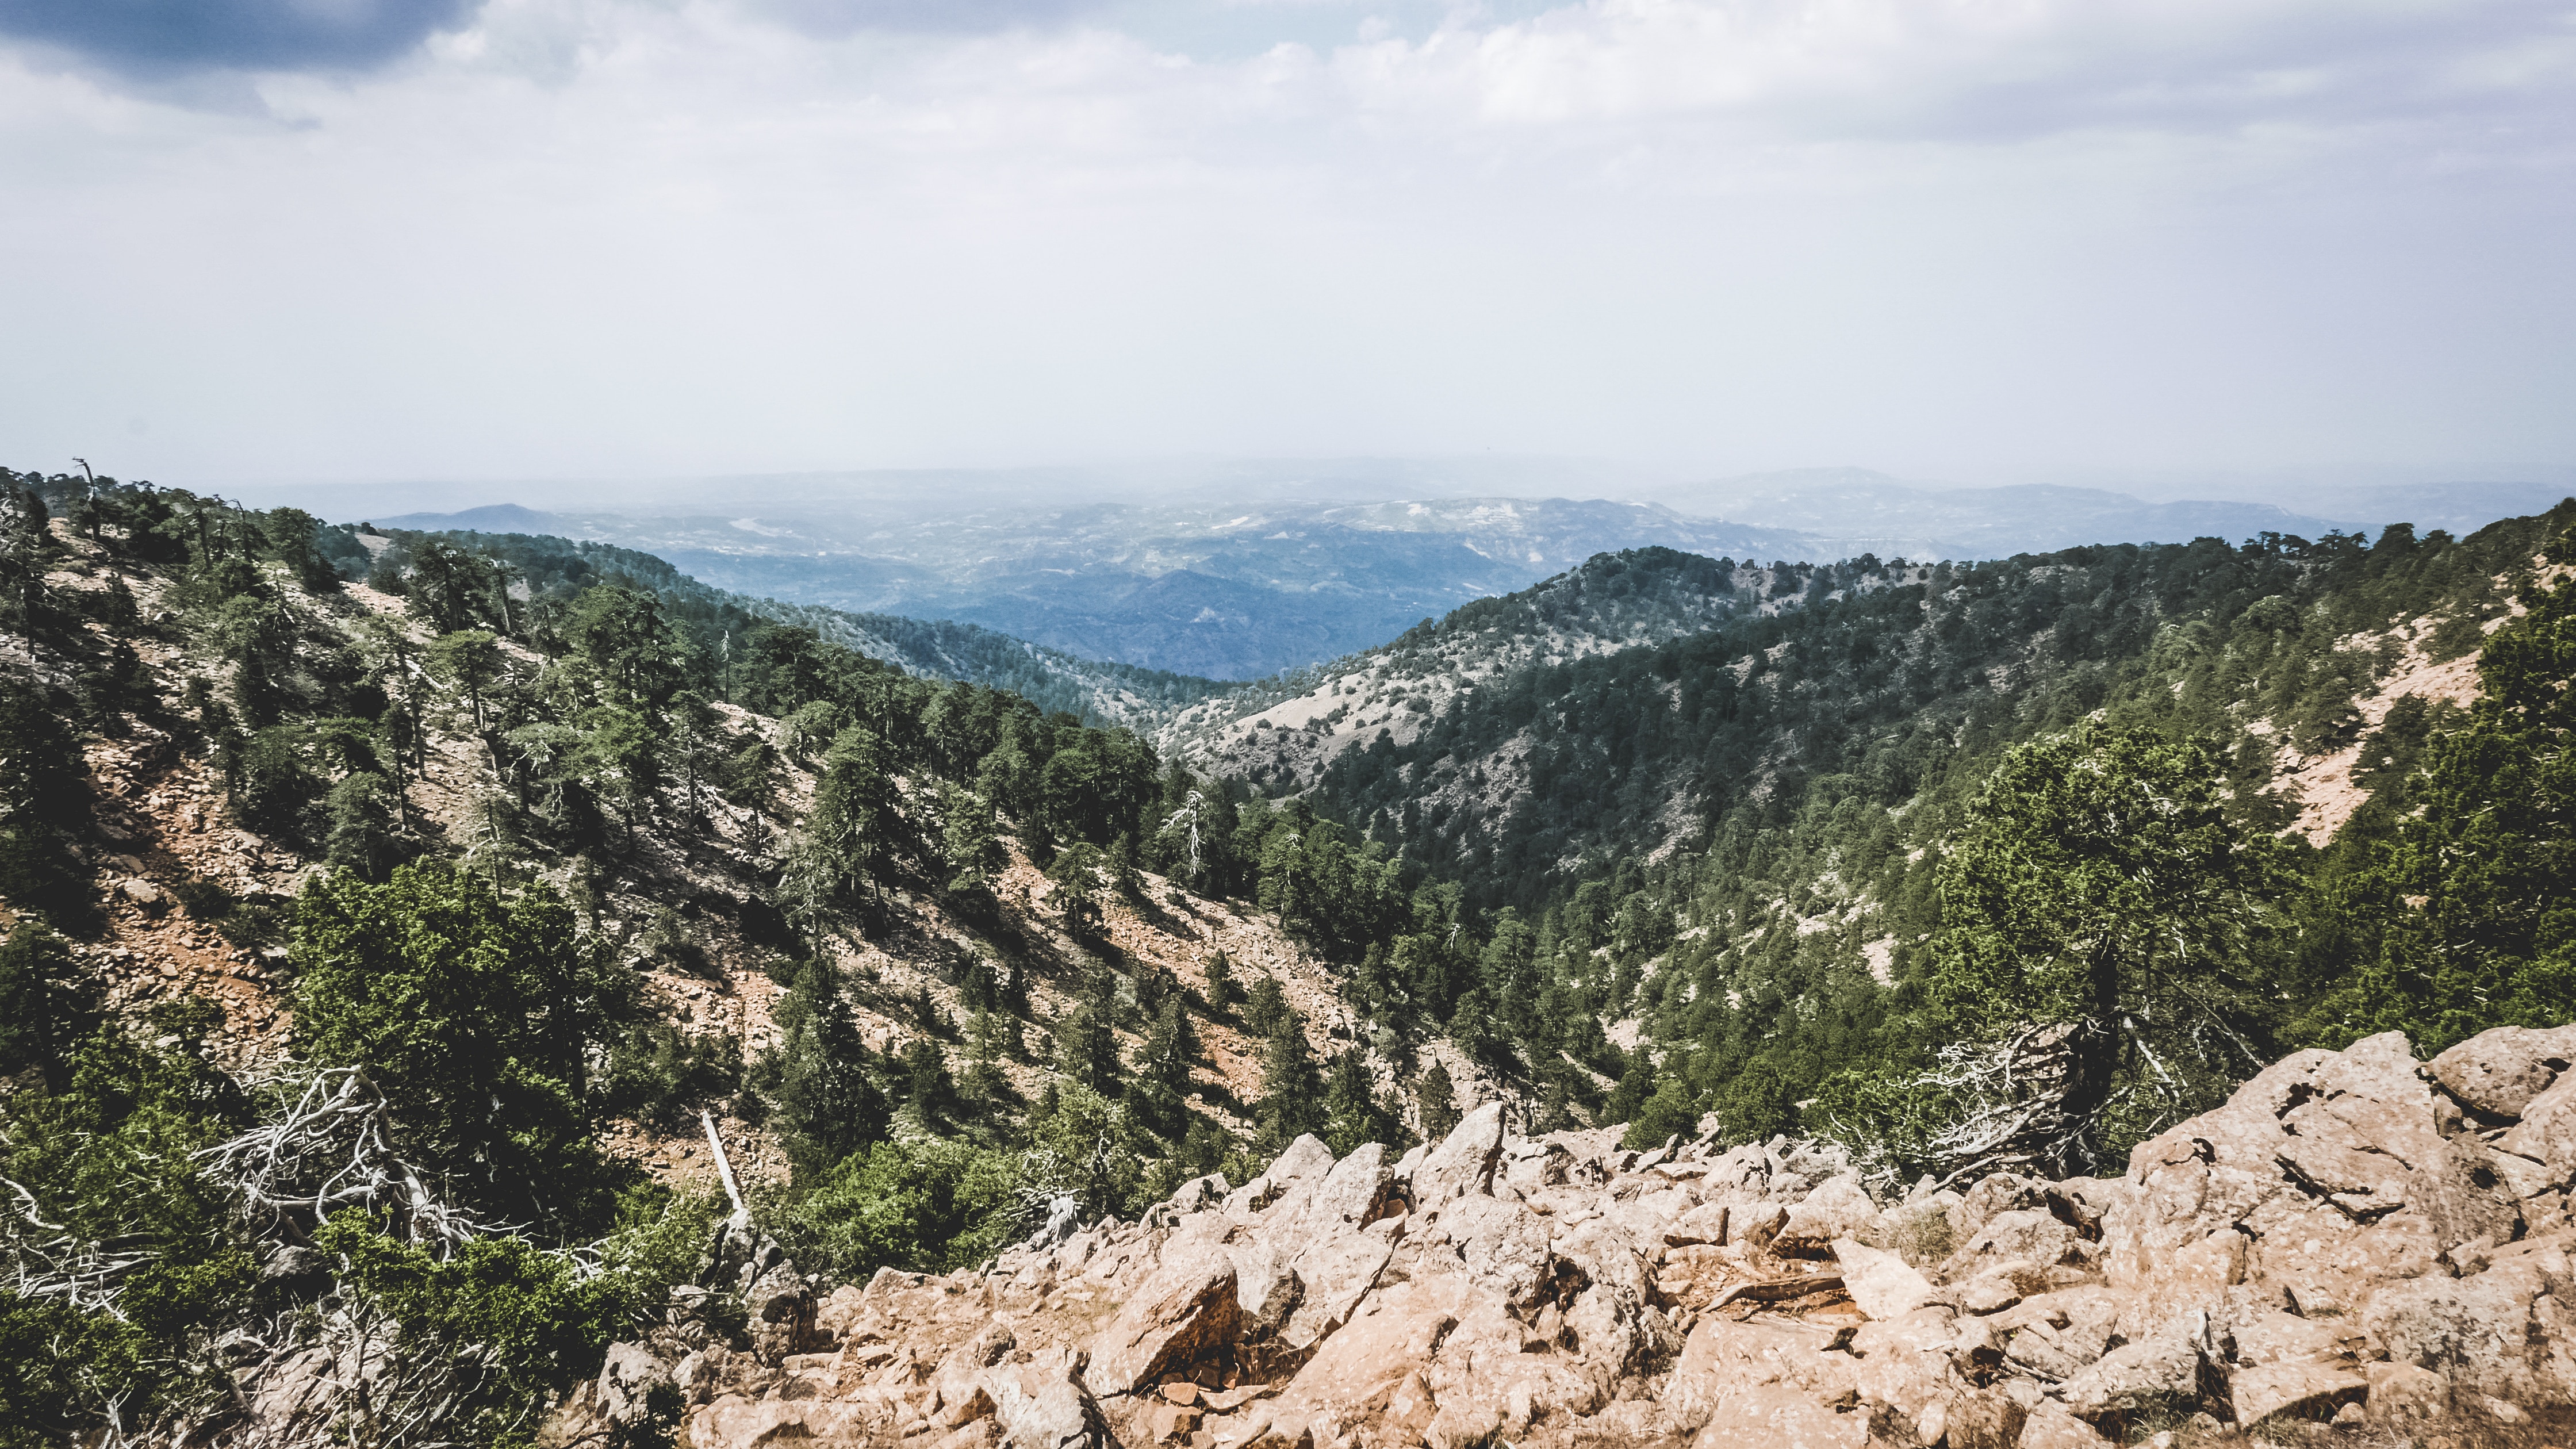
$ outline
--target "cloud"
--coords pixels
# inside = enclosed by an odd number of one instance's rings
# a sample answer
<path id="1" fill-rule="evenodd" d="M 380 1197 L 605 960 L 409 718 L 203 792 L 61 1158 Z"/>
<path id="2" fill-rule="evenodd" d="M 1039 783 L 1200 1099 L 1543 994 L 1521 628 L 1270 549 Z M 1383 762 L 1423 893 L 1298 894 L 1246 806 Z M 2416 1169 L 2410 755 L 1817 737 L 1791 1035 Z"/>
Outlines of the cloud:
<path id="1" fill-rule="evenodd" d="M 928 34 L 982 34 L 1034 26 L 1050 26 L 1101 8 L 1105 0 L 753 0 L 752 9 L 802 32 L 818 36 L 844 36 L 868 30 Z"/>
<path id="2" fill-rule="evenodd" d="M 159 74 L 201 68 L 292 69 L 371 66 L 407 52 L 432 33 L 460 25 L 479 0 L 0 0 L 0 33 L 54 45 L 122 70 Z"/>
<path id="3" fill-rule="evenodd" d="M 2576 415 L 2563 406 L 2575 330 L 2576 112 L 2567 107 L 2576 28 L 2534 0 L 1684 0 L 1220 6 L 1212 0 L 1021 0 L 946 12 L 780 0 L 482 0 L 400 63 L 353 75 L 301 62 L 221 72 L 254 102 L 222 110 L 0 44 L 0 194 L 49 225 L 0 230 L 0 460 L 85 454 L 148 416 L 116 471 L 160 478 L 731 471 L 1219 453 L 1522 451 L 1703 461 L 1727 471 L 1843 460 L 1968 481 L 2059 461 L 2184 469 L 2367 459 L 2576 457 Z M 1202 47 L 1207 15 L 1239 28 Z"/>

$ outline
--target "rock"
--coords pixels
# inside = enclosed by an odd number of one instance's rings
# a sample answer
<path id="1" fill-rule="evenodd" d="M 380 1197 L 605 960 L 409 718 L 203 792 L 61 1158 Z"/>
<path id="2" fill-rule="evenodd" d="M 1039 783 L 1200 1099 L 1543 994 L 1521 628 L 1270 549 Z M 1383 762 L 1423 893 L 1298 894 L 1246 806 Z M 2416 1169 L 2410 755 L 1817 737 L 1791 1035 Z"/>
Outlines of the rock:
<path id="1" fill-rule="evenodd" d="M 1857 1398 L 1856 1365 L 1848 1355 L 1827 1353 L 1833 1335 L 1826 1329 L 1786 1323 L 1737 1323 L 1721 1317 L 1704 1317 L 1689 1335 L 1667 1383 L 1664 1402 L 1676 1426 L 1695 1431 L 1714 1417 L 1729 1392 L 1762 1384 L 1787 1384 L 1822 1402 L 1834 1403 Z"/>
<path id="2" fill-rule="evenodd" d="M 995 1406 L 986 1374 L 1006 1362 L 1017 1345 L 1015 1329 L 1008 1322 L 988 1322 L 940 1359 L 932 1374 L 933 1389 L 940 1406 L 940 1424 L 954 1427 L 991 1414 Z"/>
<path id="3" fill-rule="evenodd" d="M 1343 1325 L 1364 1296 L 1374 1287 L 1392 1252 L 1385 1240 L 1368 1233 L 1349 1232 L 1310 1243 L 1298 1256 L 1293 1271 L 1302 1295 L 1283 1332 L 1283 1339 L 1291 1349 L 1307 1350 Z"/>
<path id="4" fill-rule="evenodd" d="M 1335 1430 L 1354 1425 L 1374 1425 L 1385 1439 L 1404 1443 L 1403 1435 L 1426 1433 L 1438 1408 L 1420 1372 L 1456 1326 L 1463 1279 L 1450 1275 L 1407 1283 L 1369 1296 L 1354 1318 L 1322 1343 L 1280 1394 L 1283 1412 L 1293 1423 L 1321 1423 Z"/>
<path id="5" fill-rule="evenodd" d="M 1329 1170 L 1316 1185 L 1292 1228 L 1310 1240 L 1367 1224 L 1383 1214 L 1391 1205 L 1392 1174 L 1383 1145 L 1371 1143 L 1359 1146 Z"/>
<path id="6" fill-rule="evenodd" d="M 1834 1241 L 1833 1250 L 1842 1272 L 1844 1287 L 1856 1306 L 1869 1318 L 1883 1321 L 1901 1318 L 1924 1306 L 1933 1296 L 1930 1282 L 1896 1255 L 1865 1246 L 1847 1237 Z"/>
<path id="7" fill-rule="evenodd" d="M 2539 1030 L 2520 1027 L 2491 1029 L 2447 1049 L 2427 1065 L 2433 1077 L 2468 1109 L 2493 1122 L 2520 1118 L 2534 1099 L 2545 1093 L 2576 1059 L 2576 1026 Z"/>
<path id="8" fill-rule="evenodd" d="M 2343 1367 L 2317 1362 L 2287 1361 L 2237 1369 L 2228 1376 L 2229 1398 L 2239 1425 L 2252 1426 L 2277 1414 L 2287 1413 L 2304 1420 L 2330 1417 L 2336 1405 L 2363 1401 L 2369 1385 L 2361 1375 Z"/>
<path id="9" fill-rule="evenodd" d="M 1499 1162 L 1503 1137 L 1503 1103 L 1493 1101 L 1468 1114 L 1437 1147 L 1428 1152 L 1411 1173 L 1410 1198 L 1416 1211 L 1434 1209 L 1459 1197 L 1488 1195 Z"/>
<path id="10" fill-rule="evenodd" d="M 1158 1212 L 1158 1218 L 1167 1223 L 1176 1221 L 1181 1217 L 1219 1207 L 1231 1189 L 1221 1172 L 1190 1179 L 1174 1191 Z"/>
<path id="11" fill-rule="evenodd" d="M 1757 1252 L 1768 1249 L 1788 1219 L 1788 1210 L 1779 1204 L 1766 1202 L 1730 1209 L 1727 1226 L 1729 1242 Z"/>
<path id="12" fill-rule="evenodd" d="M 2180 1331 L 2171 1331 L 2112 1349 L 2064 1383 L 2062 1395 L 2069 1412 L 2089 1421 L 2125 1424 L 2145 1417 L 2170 1422 L 2195 1410 L 2213 1387 L 2204 1354 Z"/>
<path id="13" fill-rule="evenodd" d="M 2017 1441 L 2017 1449 L 2105 1449 L 2113 1442 L 2062 1406 L 2052 1401 L 2045 1401 L 2025 1419 Z"/>
<path id="14" fill-rule="evenodd" d="M 156 914 L 166 910 L 173 903 L 169 894 L 149 881 L 137 878 L 123 881 L 117 886 L 117 893 L 125 900 L 148 914 Z"/>
<path id="15" fill-rule="evenodd" d="M 1824 1256 L 1833 1240 L 1853 1237 L 1868 1229 L 1880 1211 L 1855 1176 L 1847 1174 L 1827 1180 L 1791 1209 L 1771 1244 L 1772 1250 L 1785 1255 Z"/>
<path id="16" fill-rule="evenodd" d="M 1111 1440 L 1095 1399 L 1082 1382 L 1082 1361 L 1078 1351 L 1054 1350 L 1032 1356 L 1027 1362 L 1002 1365 L 987 1372 L 984 1380 L 1007 1449 L 1103 1449 Z"/>
<path id="17" fill-rule="evenodd" d="M 1664 1244 L 1675 1247 L 1708 1244 L 1724 1244 L 1727 1240 L 1730 1206 L 1721 1202 L 1712 1202 L 1688 1209 L 1675 1218 L 1662 1234 Z"/>
<path id="18" fill-rule="evenodd" d="M 1236 1298 L 1248 1332 L 1269 1334 L 1285 1324 L 1302 1296 L 1303 1286 L 1281 1246 L 1261 1238 L 1228 1246 L 1235 1270 Z"/>
<path id="19" fill-rule="evenodd" d="M 1094 1341 L 1089 1373 L 1091 1388 L 1106 1394 L 1126 1393 L 1188 1369 L 1227 1350 L 1242 1331 L 1243 1313 L 1237 1299 L 1237 1277 L 1233 1260 L 1222 1247 L 1207 1243 L 1178 1245 L 1142 1283 L 1121 1313 Z"/>
<path id="20" fill-rule="evenodd" d="M 1772 1383 L 1731 1389 L 1722 1397 L 1711 1417 L 1692 1440 L 1692 1449 L 1864 1449 L 1869 1442 L 1868 1417 L 1858 1411 L 1838 1412 L 1788 1384 Z"/>
<path id="21" fill-rule="evenodd" d="M 1944 1416 L 1943 1429 L 1949 1449 L 2018 1449 L 2027 1416 L 2021 1405 L 2005 1394 L 1994 1393 L 1965 1398 L 1952 1405 Z M 1934 1442 L 1926 1432 L 1926 1442 Z"/>
<path id="22" fill-rule="evenodd" d="M 2428 1420 L 2445 1416 L 2449 1411 L 2451 1395 L 2450 1382 L 2440 1374 L 2410 1363 L 2380 1362 L 2367 1365 L 2365 1375 L 2367 1386 L 2366 1411 L 2371 1417 L 2387 1421 Z"/>
<path id="23" fill-rule="evenodd" d="M 1974 1279 L 1962 1286 L 1955 1297 L 1962 1312 L 1974 1315 L 1994 1314 L 2010 1308 L 2022 1301 L 2022 1295 L 2009 1273 L 1998 1273 Z"/>
<path id="24" fill-rule="evenodd" d="M 815 1339 L 817 1307 L 815 1297 L 791 1263 L 781 1262 L 760 1275 L 744 1293 L 754 1356 L 762 1363 L 775 1366 L 791 1355 L 805 1350 Z"/>
<path id="25" fill-rule="evenodd" d="M 659 1413 L 670 1413 L 676 1406 L 680 1392 L 669 1367 L 640 1345 L 620 1342 L 609 1347 L 595 1385 L 600 1414 L 611 1424 L 623 1430 L 642 1425 Z"/>
<path id="26" fill-rule="evenodd" d="M 1532 1305 L 1552 1287 L 1554 1255 L 1550 1248 L 1551 1234 L 1548 1223 L 1520 1203 L 1484 1197 L 1471 1197 L 1455 1200 L 1442 1212 L 1440 1226 L 1457 1245 L 1457 1253 L 1468 1275 L 1514 1310 Z"/>

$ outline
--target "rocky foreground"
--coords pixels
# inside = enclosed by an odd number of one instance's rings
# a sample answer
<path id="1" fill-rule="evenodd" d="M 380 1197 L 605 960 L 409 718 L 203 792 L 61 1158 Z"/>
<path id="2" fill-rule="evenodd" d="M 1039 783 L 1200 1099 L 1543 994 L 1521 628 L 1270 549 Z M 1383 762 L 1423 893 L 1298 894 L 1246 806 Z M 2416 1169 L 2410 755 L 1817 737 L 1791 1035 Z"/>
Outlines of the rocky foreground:
<path id="1" fill-rule="evenodd" d="M 680 1442 L 704 1449 L 796 1442 L 962 1446 L 1347 1445 L 2042 1446 L 2262 1438 L 2380 1444 L 2540 1443 L 2576 1420 L 2576 1340 L 2563 1305 L 2576 1285 L 2567 1194 L 2576 1172 L 2576 1031 L 2494 1030 L 2420 1065 L 2396 1034 L 2288 1058 L 2245 1085 L 2226 1106 L 2139 1146 L 2124 1177 L 2051 1182 L 2004 1175 L 1882 1203 L 1829 1150 L 1788 1144 L 1620 1152 L 1607 1131 L 1520 1138 L 1487 1106 L 1437 1145 L 1396 1158 L 1372 1144 L 1337 1162 L 1311 1137 L 1241 1188 L 1202 1178 L 1138 1224 L 1105 1224 L 946 1278 L 887 1272 L 816 1302 L 783 1265 L 746 1261 L 755 1319 L 728 1347 L 680 1305 L 651 1343 L 620 1347 L 547 1428 L 555 1443 L 626 1438 L 677 1391 Z"/>

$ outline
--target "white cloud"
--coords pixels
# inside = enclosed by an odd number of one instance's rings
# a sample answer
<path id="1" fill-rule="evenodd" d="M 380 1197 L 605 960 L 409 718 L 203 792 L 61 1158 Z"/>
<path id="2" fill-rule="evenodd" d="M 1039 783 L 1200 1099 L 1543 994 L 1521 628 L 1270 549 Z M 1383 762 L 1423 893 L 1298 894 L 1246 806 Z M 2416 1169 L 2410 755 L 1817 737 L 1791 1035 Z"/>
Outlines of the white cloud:
<path id="1" fill-rule="evenodd" d="M 0 459 L 22 467 L 115 430 L 151 473 L 387 476 L 821 467 L 1194 451 L 1551 450 L 1755 465 L 1855 460 L 1953 474 L 2071 461 L 2179 466 L 2374 457 L 2540 458 L 2576 452 L 2565 410 L 2571 26 L 2552 6 L 2494 3 L 1609 0 L 1526 15 L 1361 6 L 1330 17 L 1351 39 L 1206 52 L 1143 10 L 969 35 L 827 30 L 712 0 L 490 0 L 469 27 L 369 76 L 259 74 L 211 110 L 0 52 L 0 182 L 23 218 L 0 245 Z M 1328 6 L 1231 10 L 1235 26 Z"/>

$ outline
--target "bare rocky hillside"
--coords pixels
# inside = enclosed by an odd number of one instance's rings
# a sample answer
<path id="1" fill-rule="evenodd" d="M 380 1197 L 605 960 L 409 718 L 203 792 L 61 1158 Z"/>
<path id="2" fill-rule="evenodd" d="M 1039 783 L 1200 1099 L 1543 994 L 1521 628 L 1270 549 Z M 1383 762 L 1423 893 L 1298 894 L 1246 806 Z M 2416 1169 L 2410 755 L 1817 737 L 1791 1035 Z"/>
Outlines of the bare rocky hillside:
<path id="1" fill-rule="evenodd" d="M 1605 1132 L 1518 1136 L 1495 1105 L 1401 1159 L 1372 1144 L 1340 1160 L 1305 1138 L 1250 1184 L 1195 1180 L 1139 1223 L 1104 1223 L 942 1278 L 887 1271 L 814 1302 L 788 1266 L 747 1258 L 755 1321 L 732 1339 L 694 1316 L 686 1288 L 648 1341 L 621 1347 L 548 1426 L 557 1444 L 617 1436 L 643 1421 L 653 1385 L 680 1402 L 679 1441 L 702 1448 L 807 1442 L 856 1445 L 1655 1445 L 2074 1449 L 2108 1443 L 2544 1444 L 2576 1428 L 2576 1368 L 2564 1300 L 2576 1288 L 2568 1194 L 2576 1169 L 2576 1031 L 2505 1028 L 2419 1063 L 2396 1034 L 2286 1058 L 2244 1085 L 2225 1106 L 2141 1144 L 2122 1177 L 2051 1182 L 2004 1174 L 1908 1189 L 1864 1180 L 1836 1150 L 1788 1141 L 1619 1151 Z M 285 1429 L 308 1382 L 289 1379 L 260 1390 L 268 1424 Z"/>

